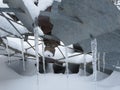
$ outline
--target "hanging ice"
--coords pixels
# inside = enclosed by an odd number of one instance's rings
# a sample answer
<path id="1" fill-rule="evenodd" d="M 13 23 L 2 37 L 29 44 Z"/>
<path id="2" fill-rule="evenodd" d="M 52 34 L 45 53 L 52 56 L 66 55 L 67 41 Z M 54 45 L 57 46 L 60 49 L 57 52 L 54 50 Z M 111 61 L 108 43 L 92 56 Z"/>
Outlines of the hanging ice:
<path id="1" fill-rule="evenodd" d="M 84 63 L 84 74 L 86 77 L 86 54 L 83 55 Z"/>
<path id="2" fill-rule="evenodd" d="M 103 73 L 105 69 L 105 59 L 106 53 L 104 51 L 103 56 Z"/>
<path id="3" fill-rule="evenodd" d="M 100 71 L 100 51 L 98 54 L 98 71 Z"/>
<path id="4" fill-rule="evenodd" d="M 44 73 L 46 73 L 45 64 L 45 57 L 44 52 L 45 48 L 44 50 L 45 46 L 43 41 L 42 43 L 42 54 L 43 66 Z"/>
<path id="5" fill-rule="evenodd" d="M 68 53 L 67 46 L 65 46 L 65 60 L 66 66 L 66 70 L 67 78 L 69 74 L 68 61 Z"/>
<path id="6" fill-rule="evenodd" d="M 8 43 L 8 40 L 6 38 L 6 50 L 8 57 L 8 62 L 10 65 L 11 58 L 10 60 L 10 55 Z"/>
<path id="7" fill-rule="evenodd" d="M 23 69 L 25 72 L 25 65 L 24 52 L 25 52 L 24 45 L 24 39 L 21 39 L 21 42 L 22 54 L 23 65 Z"/>
<path id="8" fill-rule="evenodd" d="M 37 69 L 37 73 L 39 73 L 39 58 L 38 53 L 39 49 L 38 44 L 38 29 L 36 28 L 34 28 L 34 32 L 35 40 L 35 53 L 36 57 Z"/>
<path id="9" fill-rule="evenodd" d="M 93 60 L 92 62 L 93 68 L 93 76 L 95 82 L 97 79 L 97 62 L 96 64 L 97 60 L 97 40 L 95 39 L 94 38 L 91 42 L 91 48 Z"/>

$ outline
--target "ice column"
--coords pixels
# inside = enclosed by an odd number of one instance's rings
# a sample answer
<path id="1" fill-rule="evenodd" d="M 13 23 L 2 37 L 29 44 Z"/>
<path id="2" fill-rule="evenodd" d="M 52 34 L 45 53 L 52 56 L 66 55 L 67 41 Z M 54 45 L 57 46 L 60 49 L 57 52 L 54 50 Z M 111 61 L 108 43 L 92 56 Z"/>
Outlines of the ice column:
<path id="1" fill-rule="evenodd" d="M 103 73 L 105 70 L 105 58 L 106 54 L 107 53 L 103 52 Z"/>
<path id="2" fill-rule="evenodd" d="M 35 52 L 37 65 L 37 73 L 39 73 L 39 57 L 38 50 L 39 52 L 38 41 L 38 29 L 36 28 L 34 28 L 34 32 L 35 40 Z"/>
<path id="3" fill-rule="evenodd" d="M 65 60 L 66 66 L 66 70 L 67 78 L 69 73 L 68 62 L 68 53 L 67 46 L 65 46 Z"/>
<path id="4" fill-rule="evenodd" d="M 42 54 L 43 66 L 44 73 L 46 73 L 45 64 L 45 57 L 44 53 L 45 47 L 44 42 L 42 42 Z"/>
<path id="5" fill-rule="evenodd" d="M 97 79 L 97 62 L 96 64 L 97 60 L 97 40 L 95 39 L 94 38 L 91 42 L 91 48 L 93 60 L 92 62 L 93 68 L 93 76 L 95 82 Z"/>
<path id="6" fill-rule="evenodd" d="M 83 55 L 84 63 L 84 74 L 86 77 L 86 54 Z"/>
<path id="7" fill-rule="evenodd" d="M 8 63 L 10 64 L 11 59 L 10 58 L 10 54 L 8 44 L 8 40 L 6 38 L 6 50 L 8 57 Z"/>
<path id="8" fill-rule="evenodd" d="M 25 52 L 24 45 L 24 39 L 21 39 L 21 45 L 22 55 L 23 65 L 23 69 L 25 72 L 25 65 L 24 52 Z"/>
<path id="9" fill-rule="evenodd" d="M 98 71 L 100 71 L 100 51 L 98 54 Z"/>

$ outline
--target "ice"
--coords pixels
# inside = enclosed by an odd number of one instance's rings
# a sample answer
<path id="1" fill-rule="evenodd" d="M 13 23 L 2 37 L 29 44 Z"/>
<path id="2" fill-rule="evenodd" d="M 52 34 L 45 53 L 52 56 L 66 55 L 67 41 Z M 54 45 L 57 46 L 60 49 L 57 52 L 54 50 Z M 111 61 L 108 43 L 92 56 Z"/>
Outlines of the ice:
<path id="1" fill-rule="evenodd" d="M 65 46 L 65 57 L 66 69 L 67 78 L 69 74 L 68 61 L 68 53 L 67 48 L 69 47 Z"/>
<path id="2" fill-rule="evenodd" d="M 9 47 L 8 43 L 8 39 L 6 39 L 6 51 L 8 55 L 8 63 L 10 64 L 11 61 L 10 56 Z"/>
<path id="3" fill-rule="evenodd" d="M 33 28 L 38 30 L 38 34 L 39 36 L 43 36 L 44 34 L 40 27 L 39 26 L 35 26 L 37 27 Z"/>
<path id="4" fill-rule="evenodd" d="M 86 63 L 87 65 L 85 55 L 85 53 L 84 56 L 84 74 L 86 77 Z"/>
<path id="5" fill-rule="evenodd" d="M 100 51 L 98 54 L 98 71 L 100 71 Z"/>
<path id="6" fill-rule="evenodd" d="M 21 39 L 21 49 L 22 47 L 21 51 L 22 49 L 22 55 L 23 65 L 23 69 L 25 72 L 25 61 L 24 56 L 25 58 L 24 53 L 25 52 L 24 45 L 24 39 Z"/>
<path id="7" fill-rule="evenodd" d="M 37 90 L 39 90 L 39 51 L 38 53 L 39 49 L 38 42 L 39 42 L 38 31 L 38 29 L 34 28 L 34 34 L 35 40 L 34 38 L 35 42 L 35 51 L 36 59 L 37 67 L 37 71 L 36 80 Z"/>
<path id="8" fill-rule="evenodd" d="M 46 73 L 45 64 L 45 57 L 44 53 L 45 47 L 44 42 L 42 42 L 42 54 L 43 66 L 44 73 Z"/>
<path id="9" fill-rule="evenodd" d="M 97 40 L 95 39 L 94 38 L 91 42 L 91 48 L 93 60 L 92 62 L 93 68 L 93 76 L 95 82 L 97 79 L 97 62 L 96 64 L 97 60 Z"/>
<path id="10" fill-rule="evenodd" d="M 103 73 L 105 69 L 105 58 L 106 54 L 107 53 L 103 52 Z"/>
<path id="11" fill-rule="evenodd" d="M 38 29 L 34 28 L 34 32 L 35 40 L 34 38 L 35 42 L 35 53 L 36 57 L 37 69 L 37 73 L 39 73 L 39 57 L 38 50 L 39 52 L 38 41 L 38 37 L 39 39 L 38 34 Z"/>

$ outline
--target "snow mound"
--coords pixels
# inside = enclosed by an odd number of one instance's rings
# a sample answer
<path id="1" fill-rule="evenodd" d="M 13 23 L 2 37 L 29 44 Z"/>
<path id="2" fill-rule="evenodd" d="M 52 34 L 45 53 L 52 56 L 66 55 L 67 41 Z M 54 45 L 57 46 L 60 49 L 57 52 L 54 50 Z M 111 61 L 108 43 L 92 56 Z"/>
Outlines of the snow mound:
<path id="1" fill-rule="evenodd" d="M 15 72 L 7 66 L 8 62 L 7 64 L 7 57 L 3 56 L 0 56 L 0 81 L 7 80 L 15 79 L 20 78 L 20 75 Z"/>
<path id="2" fill-rule="evenodd" d="M 114 71 L 113 72 L 109 77 L 105 79 L 100 82 L 100 85 L 105 86 L 114 87 L 120 85 L 119 81 L 120 83 L 120 72 Z M 116 90 L 117 90 L 117 89 L 116 88 Z"/>

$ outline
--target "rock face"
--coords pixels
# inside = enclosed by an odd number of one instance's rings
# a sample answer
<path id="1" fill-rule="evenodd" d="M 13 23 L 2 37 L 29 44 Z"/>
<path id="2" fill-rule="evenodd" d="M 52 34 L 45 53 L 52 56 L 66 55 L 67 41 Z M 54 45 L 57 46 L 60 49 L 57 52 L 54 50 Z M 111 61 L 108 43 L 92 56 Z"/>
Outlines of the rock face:
<path id="1" fill-rule="evenodd" d="M 114 31 L 119 29 L 120 25 L 120 20 L 119 22 L 120 17 L 120 13 L 116 7 L 113 4 L 110 0 L 63 0 L 59 6 L 58 4 L 58 8 L 57 10 L 54 14 L 50 16 L 52 24 L 54 25 L 52 32 L 52 34 L 59 38 L 60 39 L 67 45 L 74 43 L 80 42 L 86 40 L 86 39 L 90 39 L 90 36 L 96 37 L 106 33 Z"/>

